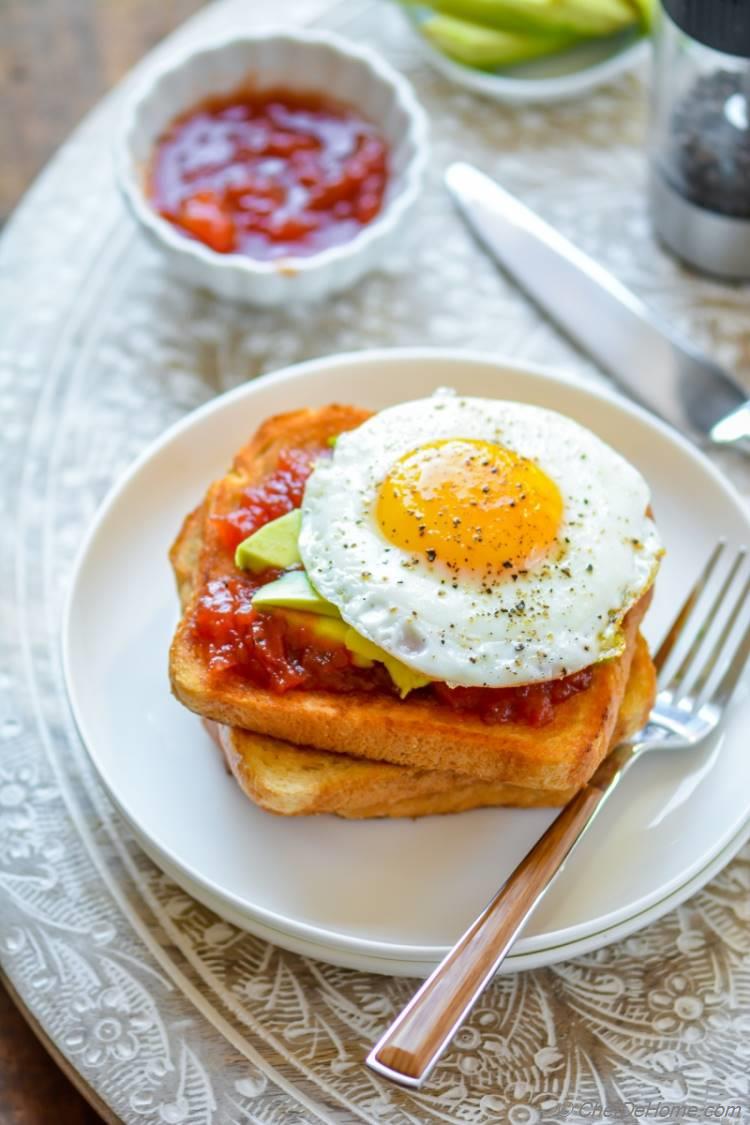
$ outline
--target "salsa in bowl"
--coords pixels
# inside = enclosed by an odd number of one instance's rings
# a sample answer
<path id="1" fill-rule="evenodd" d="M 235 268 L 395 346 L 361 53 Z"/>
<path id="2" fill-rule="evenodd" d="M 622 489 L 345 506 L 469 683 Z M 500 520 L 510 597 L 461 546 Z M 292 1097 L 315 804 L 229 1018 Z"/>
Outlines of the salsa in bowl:
<path id="1" fill-rule="evenodd" d="M 165 254 L 172 269 L 185 280 L 222 296 L 262 305 L 275 305 L 298 299 L 317 299 L 347 288 L 386 257 L 419 192 L 425 160 L 426 121 L 407 82 L 375 54 L 328 33 L 265 33 L 224 39 L 165 66 L 130 99 L 117 147 L 118 176 L 126 201 L 143 230 Z"/>

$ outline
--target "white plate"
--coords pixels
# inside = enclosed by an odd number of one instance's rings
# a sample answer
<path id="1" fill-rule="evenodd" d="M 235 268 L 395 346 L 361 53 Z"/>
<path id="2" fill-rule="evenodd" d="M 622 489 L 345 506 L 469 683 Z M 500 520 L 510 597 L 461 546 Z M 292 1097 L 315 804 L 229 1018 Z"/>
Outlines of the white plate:
<path id="1" fill-rule="evenodd" d="M 418 10 L 398 3 L 398 7 L 420 44 L 425 56 L 434 67 L 457 84 L 497 101 L 512 104 L 555 103 L 579 96 L 605 83 L 613 81 L 643 61 L 648 52 L 649 44 L 643 33 L 636 28 L 612 36 L 583 41 L 566 51 L 523 64 L 487 71 L 472 68 L 446 56 L 421 33 L 420 27 L 423 17 Z"/>
<path id="2" fill-rule="evenodd" d="M 170 697 L 166 669 L 167 649 L 177 617 L 176 596 L 166 554 L 181 521 L 261 420 L 278 411 L 337 400 L 377 408 L 449 385 L 464 393 L 522 399 L 560 410 L 585 423 L 637 465 L 651 483 L 658 520 L 668 551 L 645 630 L 652 641 L 660 636 L 719 535 L 736 544 L 750 539 L 749 520 L 739 497 L 704 457 L 669 429 L 618 397 L 557 376 L 479 357 L 424 349 L 370 353 L 317 360 L 243 386 L 184 418 L 143 455 L 105 501 L 82 548 L 69 598 L 63 635 L 65 674 L 76 721 L 101 778 L 150 855 L 193 895 L 239 925 L 290 948 L 343 965 L 391 973 L 425 973 L 470 921 L 554 816 L 550 810 L 488 810 L 419 820 L 350 822 L 331 817 L 277 818 L 252 806 L 227 775 L 199 721 Z M 506 964 L 508 970 L 544 965 L 606 944 L 653 920 L 703 884 L 750 834 L 750 760 L 745 749 L 750 703 L 746 690 L 733 709 L 723 737 L 708 749 L 681 755 L 654 755 L 631 771 L 533 918 Z"/>

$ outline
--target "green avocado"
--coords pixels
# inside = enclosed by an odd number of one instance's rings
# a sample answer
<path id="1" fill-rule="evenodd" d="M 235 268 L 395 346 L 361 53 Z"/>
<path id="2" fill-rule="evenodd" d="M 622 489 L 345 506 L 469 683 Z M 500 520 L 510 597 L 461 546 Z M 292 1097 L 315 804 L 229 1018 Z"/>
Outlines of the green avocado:
<path id="1" fill-rule="evenodd" d="M 443 14 L 433 14 L 420 25 L 420 31 L 438 50 L 466 66 L 489 70 L 503 66 L 509 66 L 559 52 L 569 47 L 576 39 L 569 33 L 541 34 L 498 30 Z"/>
<path id="2" fill-rule="evenodd" d="M 272 606 L 268 606 L 267 611 L 281 614 L 287 621 L 293 624 L 301 625 L 309 629 L 319 638 L 348 648 L 352 655 L 355 665 L 359 667 L 372 667 L 374 660 L 355 651 L 347 640 L 348 634 L 354 633 L 343 619 L 320 615 L 319 613 L 296 610 Z"/>
<path id="3" fill-rule="evenodd" d="M 359 634 L 341 619 L 338 609 L 319 595 L 303 570 L 287 572 L 274 581 L 260 587 L 253 596 L 252 603 L 257 609 L 287 611 L 291 617 L 293 611 L 300 611 L 310 616 L 310 627 L 322 637 L 341 643 L 351 652 L 358 666 L 366 667 L 377 661 L 384 665 L 402 698 L 412 691 L 427 685 L 431 678 L 410 668 Z"/>
<path id="4" fill-rule="evenodd" d="M 653 5 L 654 0 L 431 0 L 427 6 L 435 12 L 458 20 L 511 34 L 507 40 L 504 52 L 506 62 L 515 62 L 512 48 L 524 45 L 521 37 L 595 37 L 613 34 L 635 23 L 639 8 Z"/>
<path id="5" fill-rule="evenodd" d="M 235 552 L 235 564 L 238 568 L 257 573 L 269 567 L 287 568 L 301 561 L 298 549 L 298 539 L 301 522 L 301 510 L 295 509 L 264 525 L 240 543 Z"/>
<path id="6" fill-rule="evenodd" d="M 384 664 L 393 682 L 398 689 L 402 698 L 412 691 L 425 686 L 431 682 L 431 678 L 409 667 L 387 653 L 376 645 L 360 635 L 352 628 L 348 628 L 344 638 L 344 643 L 351 653 L 362 660 L 378 661 Z"/>
<path id="7" fill-rule="evenodd" d="M 328 617 L 339 618 L 339 612 L 337 608 L 320 596 L 311 584 L 305 572 L 301 570 L 287 572 L 275 580 L 260 587 L 253 596 L 252 603 L 256 608 L 263 609 L 279 608 L 303 611 Z"/>
<path id="8" fill-rule="evenodd" d="M 641 17 L 641 21 L 645 31 L 649 32 L 653 30 L 656 12 L 656 0 L 635 0 L 635 7 L 639 12 Z"/>

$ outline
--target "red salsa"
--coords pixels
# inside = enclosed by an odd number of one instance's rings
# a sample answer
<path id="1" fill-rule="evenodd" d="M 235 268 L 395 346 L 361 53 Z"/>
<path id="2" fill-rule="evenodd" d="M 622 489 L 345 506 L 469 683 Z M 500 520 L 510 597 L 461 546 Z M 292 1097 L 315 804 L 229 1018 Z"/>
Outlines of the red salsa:
<path id="1" fill-rule="evenodd" d="M 205 647 L 212 671 L 217 675 L 234 674 L 279 694 L 298 689 L 344 692 L 396 692 L 384 667 L 376 664 L 371 668 L 358 667 L 346 647 L 326 639 L 280 613 L 254 611 L 251 601 L 256 588 L 278 576 L 278 571 L 269 570 L 258 576 L 234 575 L 209 582 L 195 609 L 194 630 Z M 450 688 L 439 681 L 413 693 L 413 697 L 430 697 L 458 712 L 475 714 L 487 723 L 520 722 L 539 728 L 554 719 L 555 706 L 591 685 L 592 672 L 589 668 L 560 680 L 512 688 Z"/>
<path id="2" fill-rule="evenodd" d="M 352 239 L 381 210 L 388 172 L 388 148 L 376 129 L 353 110 L 315 95 L 278 90 L 263 92 L 242 91 L 206 102 L 174 121 L 156 145 L 149 174 L 148 195 L 159 213 L 182 231 L 220 253 L 240 253 L 260 260 L 309 255 Z"/>
<path id="3" fill-rule="evenodd" d="M 279 613 L 255 611 L 250 601 L 258 586 L 278 576 L 279 571 L 269 570 L 260 575 L 229 577 L 210 581 L 196 608 L 194 622 L 196 631 L 206 646 L 211 668 L 216 674 L 232 673 L 279 694 L 295 689 L 324 690 L 339 692 L 389 690 L 392 681 L 382 665 L 363 669 L 355 665 L 349 652 L 344 646 L 321 637 L 311 628 L 307 628 Z"/>
<path id="4" fill-rule="evenodd" d="M 358 666 L 349 650 L 300 623 L 299 617 L 255 610 L 250 602 L 258 587 L 278 577 L 279 571 L 270 569 L 253 576 L 233 567 L 233 552 L 240 541 L 266 523 L 299 506 L 314 462 L 331 451 L 325 448 L 286 449 L 279 457 L 273 471 L 244 491 L 238 505 L 225 514 L 210 516 L 228 572 L 209 580 L 193 611 L 193 636 L 202 647 L 214 676 L 236 676 L 280 694 L 299 689 L 340 692 L 377 692 L 396 695 L 396 690 L 385 668 L 377 663 L 370 668 Z M 539 728 L 553 720 L 556 706 L 590 685 L 593 673 L 589 667 L 564 679 L 512 688 L 451 687 L 438 681 L 411 694 L 417 698 L 428 698 L 455 711 L 476 715 L 488 723 L 519 722 Z"/>
<path id="5" fill-rule="evenodd" d="M 300 506 L 305 486 L 315 461 L 330 454 L 330 450 L 317 447 L 302 449 L 290 449 L 282 451 L 273 470 L 258 484 L 251 486 L 244 491 L 239 505 L 224 515 L 214 515 L 212 519 L 222 545 L 232 556 L 239 543 L 265 524 Z"/>
<path id="6" fill-rule="evenodd" d="M 433 694 L 443 703 L 455 710 L 477 714 L 487 723 L 515 721 L 537 727 L 545 725 L 553 719 L 555 706 L 590 686 L 593 674 L 590 667 L 561 679 L 511 688 L 451 687 L 438 681 L 430 685 Z"/>

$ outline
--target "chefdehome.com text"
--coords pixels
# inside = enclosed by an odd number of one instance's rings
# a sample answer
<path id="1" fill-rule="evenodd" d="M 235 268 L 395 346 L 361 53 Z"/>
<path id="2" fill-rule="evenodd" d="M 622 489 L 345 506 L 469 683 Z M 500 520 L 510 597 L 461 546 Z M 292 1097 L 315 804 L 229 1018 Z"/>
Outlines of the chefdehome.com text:
<path id="1" fill-rule="evenodd" d="M 706 1102 L 702 1104 L 694 1103 L 676 1103 L 659 1100 L 636 1101 L 632 1100 L 603 1104 L 592 1099 L 566 1103 L 559 1107 L 561 1122 L 569 1119 L 614 1122 L 618 1125 L 635 1120 L 647 1122 L 712 1122 L 719 1121 L 750 1122 L 750 1104 L 744 1107 L 738 1103 Z"/>

